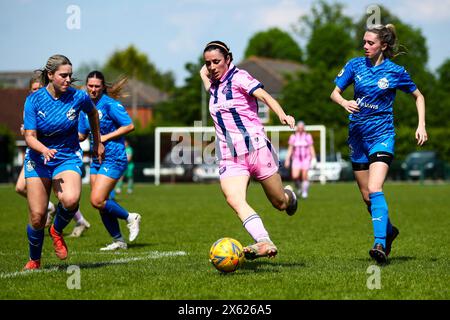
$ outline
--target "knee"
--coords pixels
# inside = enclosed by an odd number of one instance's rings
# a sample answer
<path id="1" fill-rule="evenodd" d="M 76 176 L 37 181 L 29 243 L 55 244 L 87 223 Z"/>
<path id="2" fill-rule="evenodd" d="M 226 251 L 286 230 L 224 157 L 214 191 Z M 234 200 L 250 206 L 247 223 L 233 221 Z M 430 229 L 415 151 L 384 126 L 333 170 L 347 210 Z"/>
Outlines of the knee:
<path id="1" fill-rule="evenodd" d="M 30 220 L 30 224 L 32 228 L 36 230 L 41 229 L 45 227 L 46 217 L 45 213 L 33 211 L 29 213 L 31 214 Z"/>
<path id="2" fill-rule="evenodd" d="M 275 197 L 271 199 L 270 200 L 274 208 L 275 208 L 281 211 L 286 210 L 288 202 L 288 201 L 286 198 L 285 193 L 283 193 L 283 197 Z"/>
<path id="3" fill-rule="evenodd" d="M 21 195 L 27 196 L 26 195 L 26 185 L 21 186 L 17 185 L 15 187 L 15 192 Z"/>
<path id="4" fill-rule="evenodd" d="M 73 210 L 77 208 L 79 202 L 79 198 L 74 196 L 68 196 L 61 199 L 60 200 L 60 201 L 63 207 L 68 210 Z"/>
<path id="5" fill-rule="evenodd" d="M 103 198 L 99 196 L 93 195 L 92 195 L 90 199 L 91 204 L 94 208 L 98 210 L 102 210 L 104 208 L 105 202 L 106 199 Z"/>

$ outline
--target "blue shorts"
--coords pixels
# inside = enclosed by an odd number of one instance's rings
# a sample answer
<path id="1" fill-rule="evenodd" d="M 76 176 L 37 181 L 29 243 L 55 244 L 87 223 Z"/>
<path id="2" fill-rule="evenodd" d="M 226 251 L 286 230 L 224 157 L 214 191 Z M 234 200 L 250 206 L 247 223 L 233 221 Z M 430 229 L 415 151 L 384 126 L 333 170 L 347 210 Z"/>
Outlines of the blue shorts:
<path id="1" fill-rule="evenodd" d="M 350 148 L 350 156 L 351 162 L 356 163 L 369 163 L 369 156 L 377 152 L 386 152 L 394 155 L 395 137 L 390 135 L 391 136 L 384 136 L 373 140 L 367 141 L 363 141 L 359 138 L 354 138 L 350 136 L 348 139 L 348 143 Z"/>
<path id="2" fill-rule="evenodd" d="M 44 163 L 44 157 L 36 152 L 28 152 L 25 157 L 24 166 L 25 178 L 30 178 L 35 177 L 52 179 L 58 174 L 64 171 L 70 170 L 77 172 L 81 177 L 82 173 L 81 168 L 83 164 L 82 161 L 81 154 L 79 151 L 71 154 L 56 153 L 55 157 L 45 164 Z"/>
<path id="3" fill-rule="evenodd" d="M 120 178 L 126 170 L 128 166 L 128 164 L 125 160 L 125 162 L 117 160 L 118 161 L 112 162 L 114 161 L 103 161 L 101 164 L 96 161 L 92 161 L 90 167 L 90 175 L 102 174 L 116 180 Z"/>

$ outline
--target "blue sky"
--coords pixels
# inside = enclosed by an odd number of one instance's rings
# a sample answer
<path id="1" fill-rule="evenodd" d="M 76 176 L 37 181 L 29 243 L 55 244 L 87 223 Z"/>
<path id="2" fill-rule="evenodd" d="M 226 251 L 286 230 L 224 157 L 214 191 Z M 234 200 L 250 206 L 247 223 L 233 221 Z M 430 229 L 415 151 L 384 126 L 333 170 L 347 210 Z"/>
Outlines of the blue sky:
<path id="1" fill-rule="evenodd" d="M 309 13 L 313 1 L 277 0 L 228 0 L 224 1 L 198 0 L 133 0 L 127 1 L 81 0 L 59 1 L 45 0 L 0 0 L 0 71 L 27 71 L 42 67 L 49 56 L 58 52 L 70 57 L 75 69 L 82 63 L 96 63 L 101 65 L 116 49 L 123 49 L 132 44 L 148 55 L 151 61 L 162 71 L 173 71 L 178 84 L 182 84 L 186 75 L 184 68 L 185 63 L 195 61 L 199 57 L 204 46 L 208 41 L 220 39 L 228 43 L 237 62 L 241 60 L 248 41 L 255 32 L 266 30 L 270 27 L 278 27 L 288 32 L 303 46 L 306 41 L 292 32 L 292 25 L 297 23 L 299 16 Z M 429 52 L 428 68 L 433 71 L 446 59 L 450 57 L 450 38 L 448 34 L 450 27 L 450 0 L 411 0 L 381 1 L 351 0 L 352 1 L 339 1 L 345 5 L 345 13 L 356 19 L 360 18 L 371 4 L 382 4 L 403 21 L 421 30 L 426 39 Z M 67 24 L 72 12 L 67 12 L 70 5 L 76 5 L 80 10 L 80 29 L 68 29 Z"/>

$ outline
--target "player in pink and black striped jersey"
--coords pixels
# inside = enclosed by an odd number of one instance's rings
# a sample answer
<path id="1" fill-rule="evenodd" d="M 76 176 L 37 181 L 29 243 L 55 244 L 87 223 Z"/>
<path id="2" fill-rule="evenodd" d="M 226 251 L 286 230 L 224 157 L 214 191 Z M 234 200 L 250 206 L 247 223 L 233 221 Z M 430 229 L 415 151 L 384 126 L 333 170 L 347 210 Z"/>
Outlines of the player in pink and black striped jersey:
<path id="1" fill-rule="evenodd" d="M 205 64 L 201 69 L 200 74 L 205 88 L 210 94 L 209 111 L 214 121 L 216 136 L 216 156 L 219 162 L 219 168 L 221 189 L 230 207 L 235 211 L 255 243 L 243 249 L 248 260 L 266 256 L 271 258 L 277 254 L 277 249 L 264 226 L 260 216 L 249 205 L 246 200 L 247 188 L 251 177 L 260 182 L 268 198 L 274 207 L 281 211 L 285 210 L 289 215 L 293 215 L 297 209 L 297 200 L 295 194 L 290 186 L 283 188 L 281 177 L 278 173 L 279 164 L 277 154 L 265 133 L 264 127 L 258 117 L 258 100 L 264 103 L 277 114 L 281 123 L 294 128 L 295 121 L 292 116 L 286 115 L 279 103 L 274 99 L 263 89 L 263 85 L 244 70 L 238 69 L 232 62 L 232 54 L 226 44 L 220 41 L 214 41 L 207 44 L 203 52 Z"/>

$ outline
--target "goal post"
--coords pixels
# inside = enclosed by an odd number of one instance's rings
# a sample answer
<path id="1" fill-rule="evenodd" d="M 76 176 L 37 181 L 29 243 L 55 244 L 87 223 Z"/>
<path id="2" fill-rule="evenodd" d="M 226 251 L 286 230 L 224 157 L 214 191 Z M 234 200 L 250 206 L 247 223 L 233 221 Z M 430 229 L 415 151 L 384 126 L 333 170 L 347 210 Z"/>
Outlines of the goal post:
<path id="1" fill-rule="evenodd" d="M 203 149 L 203 142 L 215 143 L 210 141 L 211 137 L 215 137 L 215 131 L 214 127 L 195 126 L 190 127 L 155 127 L 155 147 L 154 154 L 155 158 L 154 163 L 154 184 L 159 186 L 161 177 L 161 146 L 162 148 L 161 138 L 162 134 L 171 134 L 171 143 L 175 142 L 179 144 L 183 143 L 185 147 L 195 149 L 197 144 Z M 319 165 L 320 175 L 320 180 L 323 184 L 326 182 L 326 177 L 323 171 L 326 160 L 326 127 L 323 125 L 305 125 L 305 130 L 310 133 L 315 132 L 319 132 L 319 150 L 317 150 L 317 143 L 315 143 L 316 152 L 320 155 Z M 287 126 L 265 126 L 264 128 L 267 135 L 278 154 L 280 147 L 280 132 L 289 132 L 294 133 L 295 131 Z M 180 142 L 180 137 L 182 138 L 183 142 Z M 194 135 L 193 140 L 191 135 Z M 211 147 L 208 147 L 211 151 Z M 201 162 L 195 164 L 201 164 Z"/>

